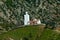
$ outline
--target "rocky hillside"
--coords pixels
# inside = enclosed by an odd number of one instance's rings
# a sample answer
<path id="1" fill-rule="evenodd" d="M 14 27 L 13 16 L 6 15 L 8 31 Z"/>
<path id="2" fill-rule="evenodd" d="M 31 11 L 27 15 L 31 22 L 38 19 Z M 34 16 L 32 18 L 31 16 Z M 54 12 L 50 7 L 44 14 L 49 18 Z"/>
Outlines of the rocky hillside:
<path id="1" fill-rule="evenodd" d="M 13 24 L 17 26 L 19 25 L 23 25 L 23 16 L 27 10 L 27 12 L 28 12 L 31 18 L 31 19 L 36 18 L 42 19 L 41 20 L 41 22 L 45 22 L 48 18 L 50 21 L 53 20 L 58 24 L 60 23 L 60 0 L 0 0 L 0 24 L 8 25 L 6 24 L 10 25 Z"/>

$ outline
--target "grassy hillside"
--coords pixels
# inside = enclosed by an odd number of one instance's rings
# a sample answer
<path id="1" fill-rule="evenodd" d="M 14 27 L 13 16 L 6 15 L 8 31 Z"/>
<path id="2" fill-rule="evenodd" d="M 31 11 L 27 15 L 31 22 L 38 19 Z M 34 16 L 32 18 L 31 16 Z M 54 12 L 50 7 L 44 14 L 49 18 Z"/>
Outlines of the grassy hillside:
<path id="1" fill-rule="evenodd" d="M 9 40 L 9 38 L 13 38 L 15 40 L 22 40 L 20 39 L 27 40 L 60 40 L 60 34 L 50 29 L 44 29 L 44 31 L 42 27 L 44 26 L 40 27 L 41 26 L 25 26 L 27 27 L 20 28 L 10 31 L 9 31 L 6 33 L 0 35 L 0 40 Z"/>

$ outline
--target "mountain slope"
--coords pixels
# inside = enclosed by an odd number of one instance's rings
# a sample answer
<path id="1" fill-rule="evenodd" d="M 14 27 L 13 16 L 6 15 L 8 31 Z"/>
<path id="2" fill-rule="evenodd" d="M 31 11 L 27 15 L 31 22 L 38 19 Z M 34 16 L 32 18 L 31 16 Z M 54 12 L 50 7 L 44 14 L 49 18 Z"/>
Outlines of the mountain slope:
<path id="1" fill-rule="evenodd" d="M 0 23 L 4 23 L 12 24 L 16 26 L 23 25 L 23 18 L 26 11 L 29 13 L 31 19 L 35 18 L 39 18 L 41 21 L 42 22 L 44 23 L 48 18 L 50 21 L 53 20 L 58 24 L 60 23 L 60 1 L 58 0 L 0 0 Z M 5 21 L 4 22 L 4 20 L 5 20 Z M 8 24 L 6 24 L 6 25 L 7 25 Z"/>

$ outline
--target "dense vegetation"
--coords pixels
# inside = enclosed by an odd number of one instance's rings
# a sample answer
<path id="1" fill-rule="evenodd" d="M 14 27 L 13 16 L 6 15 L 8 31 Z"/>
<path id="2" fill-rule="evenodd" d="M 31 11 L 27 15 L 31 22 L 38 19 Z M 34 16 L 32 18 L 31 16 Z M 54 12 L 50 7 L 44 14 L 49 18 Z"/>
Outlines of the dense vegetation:
<path id="1" fill-rule="evenodd" d="M 60 33 L 58 31 L 58 33 L 53 30 L 49 29 L 45 29 L 41 27 L 44 27 L 40 25 L 41 26 L 26 26 L 22 28 L 20 28 L 13 30 L 9 31 L 6 33 L 0 35 L 0 40 L 9 40 L 9 38 L 11 38 L 15 40 L 22 40 L 20 39 L 25 40 L 60 40 Z"/>
<path id="2" fill-rule="evenodd" d="M 56 24 L 60 24 L 60 1 L 58 0 L 0 0 L 0 25 L 1 23 L 6 27 L 8 23 L 8 27 L 15 26 L 18 26 L 23 25 L 23 19 L 25 18 L 23 18 L 26 11 L 29 13 L 31 19 L 35 18 L 40 19 L 42 23 L 45 23 L 53 20 Z M 5 25 L 5 23 L 6 23 L 6 24 Z M 10 25 L 11 25 L 12 26 L 10 26 Z"/>

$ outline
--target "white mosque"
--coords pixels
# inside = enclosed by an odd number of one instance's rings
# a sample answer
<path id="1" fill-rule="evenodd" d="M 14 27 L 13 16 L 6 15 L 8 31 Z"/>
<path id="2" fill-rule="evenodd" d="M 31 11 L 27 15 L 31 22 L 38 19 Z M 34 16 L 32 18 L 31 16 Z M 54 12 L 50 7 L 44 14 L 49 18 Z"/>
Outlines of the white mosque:
<path id="1" fill-rule="evenodd" d="M 24 16 L 24 25 L 30 25 L 30 21 L 31 23 L 30 18 L 28 12 L 26 12 L 26 14 Z M 41 24 L 41 22 L 38 18 L 38 21 L 37 19 L 33 19 L 36 20 L 34 22 L 37 24 Z M 34 21 L 32 21 L 32 22 L 33 22 Z"/>

